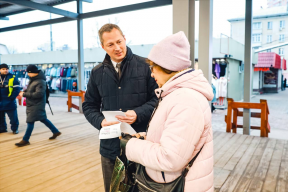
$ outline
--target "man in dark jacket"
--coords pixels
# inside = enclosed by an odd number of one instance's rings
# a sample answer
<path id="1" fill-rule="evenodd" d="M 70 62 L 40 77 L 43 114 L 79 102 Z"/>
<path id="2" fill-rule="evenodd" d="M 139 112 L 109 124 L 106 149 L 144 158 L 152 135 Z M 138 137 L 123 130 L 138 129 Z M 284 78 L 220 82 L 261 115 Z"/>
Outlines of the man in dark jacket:
<path id="1" fill-rule="evenodd" d="M 27 123 L 27 127 L 26 132 L 23 138 L 24 139 L 14 145 L 21 147 L 30 144 L 29 141 L 31 135 L 34 128 L 34 125 L 35 121 L 40 121 L 46 125 L 52 132 L 53 136 L 48 139 L 54 139 L 62 133 L 47 119 L 45 108 L 46 104 L 46 79 L 44 73 L 40 70 L 34 65 L 29 65 L 27 68 L 28 75 L 30 79 L 28 86 L 24 93 L 20 93 L 20 96 L 26 97 L 26 111 L 27 117 L 26 121 Z"/>
<path id="2" fill-rule="evenodd" d="M 13 134 L 17 134 L 19 133 L 18 129 L 19 123 L 17 112 L 17 110 L 16 97 L 19 95 L 20 89 L 18 78 L 13 75 L 13 74 L 9 73 L 9 69 L 7 64 L 1 64 L 0 67 L 0 119 L 0 133 L 7 132 L 7 126 L 5 116 L 6 112 L 10 120 L 11 128 L 13 132 Z"/>
<path id="3" fill-rule="evenodd" d="M 94 68 L 92 69 L 90 79 L 87 86 L 87 90 L 85 96 L 85 101 L 83 104 L 83 111 L 86 118 L 94 127 L 100 130 L 103 127 L 119 123 L 120 122 L 107 122 L 102 113 L 102 111 L 121 111 L 125 112 L 126 117 L 117 117 L 119 121 L 128 123 L 133 127 L 136 132 L 145 132 L 150 117 L 156 104 L 157 98 L 154 91 L 157 87 L 155 80 L 151 76 L 151 72 L 148 65 L 142 57 L 133 54 L 130 48 L 126 46 L 126 40 L 121 30 L 117 25 L 111 24 L 105 24 L 99 31 L 99 37 L 103 48 L 107 53 L 103 62 Z M 100 151 L 105 192 L 109 192 L 111 179 L 116 157 L 120 155 L 120 143 L 119 138 L 100 140 Z"/>

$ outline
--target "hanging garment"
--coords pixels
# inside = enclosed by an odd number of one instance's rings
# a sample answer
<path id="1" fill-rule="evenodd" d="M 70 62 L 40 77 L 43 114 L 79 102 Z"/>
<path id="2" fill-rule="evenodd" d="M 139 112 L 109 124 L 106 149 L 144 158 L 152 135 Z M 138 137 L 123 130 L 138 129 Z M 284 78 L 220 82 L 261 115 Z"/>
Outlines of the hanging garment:
<path id="1" fill-rule="evenodd" d="M 66 77 L 71 77 L 71 74 L 72 68 L 68 68 Z"/>
<path id="2" fill-rule="evenodd" d="M 56 87 L 59 91 L 61 88 L 61 79 L 59 77 L 56 81 Z"/>
<path id="3" fill-rule="evenodd" d="M 218 84 L 219 88 L 219 97 L 227 97 L 227 79 L 225 77 L 221 77 L 219 80 Z"/>
<path id="4" fill-rule="evenodd" d="M 217 63 L 215 63 L 215 72 L 218 79 L 220 78 L 220 74 L 221 70 L 219 64 Z"/>
<path id="5" fill-rule="evenodd" d="M 65 68 L 61 67 L 60 72 L 60 77 L 63 77 L 64 69 Z"/>
<path id="6" fill-rule="evenodd" d="M 74 68 L 72 68 L 71 73 L 71 77 L 76 77 L 76 69 Z"/>
<path id="7" fill-rule="evenodd" d="M 56 77 L 60 77 L 60 73 L 61 69 L 59 66 L 57 69 Z"/>
<path id="8" fill-rule="evenodd" d="M 224 77 L 226 73 L 226 69 L 227 65 L 226 63 L 220 63 L 220 77 Z"/>
<path id="9" fill-rule="evenodd" d="M 63 73 L 63 77 L 67 77 L 67 72 L 68 68 L 65 67 Z"/>

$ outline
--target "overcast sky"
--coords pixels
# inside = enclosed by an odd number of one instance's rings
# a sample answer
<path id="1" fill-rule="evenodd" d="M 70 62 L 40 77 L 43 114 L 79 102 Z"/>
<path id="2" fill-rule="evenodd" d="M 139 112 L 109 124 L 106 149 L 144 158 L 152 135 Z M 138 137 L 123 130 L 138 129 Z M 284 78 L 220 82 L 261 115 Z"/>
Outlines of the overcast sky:
<path id="1" fill-rule="evenodd" d="M 129 44 L 137 45 L 142 44 L 154 44 L 172 33 L 172 5 L 161 7 L 112 15 L 88 19 L 84 20 L 84 48 L 97 47 L 97 30 L 104 24 L 109 22 L 118 24 L 123 31 Z M 16 49 L 20 53 L 35 52 L 38 46 L 45 44 L 50 43 L 50 26 L 42 26 L 33 28 L 0 33 L 0 43 L 7 45 L 8 48 Z M 214 0 L 213 15 L 213 37 L 220 37 L 221 33 L 230 36 L 230 24 L 227 19 L 244 16 L 245 10 L 245 0 Z M 52 25 L 54 47 L 58 47 L 67 44 L 73 49 L 77 49 L 77 24 L 75 20 L 71 22 L 56 24 Z M 32 11 L 8 17 L 9 21 L 0 20 L 0 28 L 49 19 L 51 14 L 39 11 Z M 148 1 L 146 0 L 94 0 L 93 3 L 83 3 L 83 11 L 88 12 Z M 55 7 L 71 11 L 76 12 L 76 1 L 57 6 Z M 259 10 L 261 6 L 266 9 L 268 0 L 254 0 L 253 11 Z M 199 13 L 199 5 L 196 1 L 196 38 L 198 37 Z M 62 17 L 57 15 L 52 14 L 52 18 Z"/>

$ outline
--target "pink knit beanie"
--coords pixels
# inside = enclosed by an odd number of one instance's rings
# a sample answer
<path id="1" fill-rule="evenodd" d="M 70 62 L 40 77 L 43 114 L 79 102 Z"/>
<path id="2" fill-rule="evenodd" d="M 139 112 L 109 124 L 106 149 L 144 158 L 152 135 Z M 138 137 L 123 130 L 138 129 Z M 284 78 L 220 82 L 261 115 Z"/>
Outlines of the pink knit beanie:
<path id="1" fill-rule="evenodd" d="M 148 56 L 148 59 L 152 61 L 158 65 L 166 69 L 173 71 L 180 71 L 187 68 L 191 66 L 190 55 L 190 44 L 183 31 L 181 31 L 177 33 L 169 36 L 164 39 L 157 44 L 153 46 L 153 47 Z"/>

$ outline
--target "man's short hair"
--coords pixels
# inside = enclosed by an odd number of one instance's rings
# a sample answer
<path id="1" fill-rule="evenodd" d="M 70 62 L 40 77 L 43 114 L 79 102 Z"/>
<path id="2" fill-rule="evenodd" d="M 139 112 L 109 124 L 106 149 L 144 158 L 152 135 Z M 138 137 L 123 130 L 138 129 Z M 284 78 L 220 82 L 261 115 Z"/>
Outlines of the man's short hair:
<path id="1" fill-rule="evenodd" d="M 104 25 L 103 25 L 98 32 L 98 33 L 100 40 L 100 41 L 103 46 L 103 39 L 102 37 L 104 32 L 111 32 L 114 28 L 120 31 L 121 35 L 124 36 L 122 31 L 118 25 L 109 23 Z"/>

